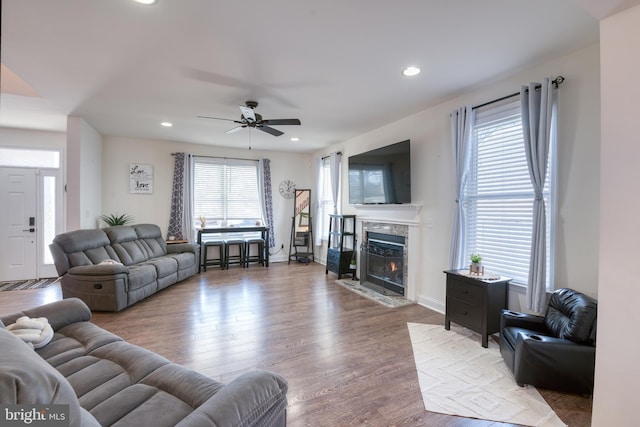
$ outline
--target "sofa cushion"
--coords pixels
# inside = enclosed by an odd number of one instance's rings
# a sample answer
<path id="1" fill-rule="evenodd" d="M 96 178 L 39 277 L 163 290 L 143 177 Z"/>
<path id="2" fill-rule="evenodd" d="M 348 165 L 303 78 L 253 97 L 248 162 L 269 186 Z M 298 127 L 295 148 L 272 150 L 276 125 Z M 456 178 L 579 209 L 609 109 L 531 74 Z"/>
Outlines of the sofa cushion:
<path id="1" fill-rule="evenodd" d="M 154 427 L 173 426 L 177 424 L 222 389 L 224 385 L 184 367 L 172 363 L 161 356 L 126 342 L 89 322 L 82 322 L 64 327 L 57 331 L 53 341 L 40 352 L 41 356 L 67 378 L 70 385 L 77 395 L 80 405 L 89 411 L 103 425 L 148 425 L 149 420 L 154 419 Z"/>
<path id="2" fill-rule="evenodd" d="M 4 328 L 0 328 L 0 388 L 0 401 L 4 404 L 54 404 L 69 405 L 69 415 L 72 426 L 91 425 L 98 425 L 94 418 L 87 414 L 81 414 L 81 409 L 74 390 L 67 380 L 55 369 L 47 363 L 31 348 Z M 81 424 L 84 417 L 85 424 Z"/>
<path id="3" fill-rule="evenodd" d="M 131 265 L 128 279 L 129 283 L 129 291 L 133 291 L 155 282 L 158 276 L 155 265 L 150 264 L 140 264 L 136 265 Z"/>
<path id="4" fill-rule="evenodd" d="M 166 241 L 163 239 L 161 230 L 156 224 L 139 224 L 133 226 L 139 239 L 143 244 L 148 252 L 149 258 L 159 257 L 167 254 L 167 248 Z"/>

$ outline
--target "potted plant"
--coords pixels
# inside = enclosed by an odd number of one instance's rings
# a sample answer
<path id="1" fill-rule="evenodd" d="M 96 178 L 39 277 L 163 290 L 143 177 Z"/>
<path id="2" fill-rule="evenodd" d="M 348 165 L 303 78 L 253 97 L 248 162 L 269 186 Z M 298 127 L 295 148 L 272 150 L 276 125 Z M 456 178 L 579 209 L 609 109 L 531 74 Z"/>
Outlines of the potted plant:
<path id="1" fill-rule="evenodd" d="M 479 274 L 481 273 L 483 269 L 481 261 L 482 261 L 482 257 L 481 255 L 477 253 L 473 253 L 470 257 L 471 261 L 470 270 L 471 273 Z"/>
<path id="2" fill-rule="evenodd" d="M 125 214 L 120 215 L 114 214 L 109 215 L 101 215 L 100 218 L 103 221 L 109 226 L 118 226 L 125 225 L 133 221 L 133 217 L 129 215 Z"/>

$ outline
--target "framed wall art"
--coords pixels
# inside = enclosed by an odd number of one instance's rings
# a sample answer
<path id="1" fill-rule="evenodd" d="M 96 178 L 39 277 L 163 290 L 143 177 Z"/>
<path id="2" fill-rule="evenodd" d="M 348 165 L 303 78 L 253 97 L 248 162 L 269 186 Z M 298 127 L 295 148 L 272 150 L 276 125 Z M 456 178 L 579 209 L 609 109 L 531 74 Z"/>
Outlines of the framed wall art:
<path id="1" fill-rule="evenodd" d="M 136 163 L 131 163 L 129 170 L 130 193 L 135 194 L 153 194 L 153 165 Z"/>

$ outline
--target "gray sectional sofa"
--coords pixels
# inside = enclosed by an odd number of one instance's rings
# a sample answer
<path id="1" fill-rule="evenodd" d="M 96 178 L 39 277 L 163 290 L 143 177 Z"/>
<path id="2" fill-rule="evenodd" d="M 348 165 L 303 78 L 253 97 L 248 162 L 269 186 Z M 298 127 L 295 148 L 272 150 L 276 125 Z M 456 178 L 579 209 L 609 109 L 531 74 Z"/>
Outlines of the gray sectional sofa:
<path id="1" fill-rule="evenodd" d="M 190 243 L 167 244 L 158 226 L 151 224 L 141 224 L 130 226 L 117 226 L 100 229 L 88 229 L 72 231 L 56 235 L 50 247 L 57 271 L 61 279 L 63 298 L 77 297 L 84 301 L 93 311 L 119 311 L 165 288 L 197 273 L 199 260 L 199 246 Z"/>
<path id="2" fill-rule="evenodd" d="M 36 403 L 65 411 L 69 426 L 151 426 L 155 427 L 230 426 L 256 426 L 273 427 L 286 425 L 287 381 L 276 373 L 258 370 L 243 374 L 226 385 L 179 365 L 173 363 L 154 353 L 129 343 L 90 322 L 91 312 L 83 302 L 74 297 L 13 314 L 0 317 L 0 405 L 17 405 L 26 412 Z M 36 350 L 5 328 L 23 316 L 47 319 L 54 333 L 50 342 Z"/>

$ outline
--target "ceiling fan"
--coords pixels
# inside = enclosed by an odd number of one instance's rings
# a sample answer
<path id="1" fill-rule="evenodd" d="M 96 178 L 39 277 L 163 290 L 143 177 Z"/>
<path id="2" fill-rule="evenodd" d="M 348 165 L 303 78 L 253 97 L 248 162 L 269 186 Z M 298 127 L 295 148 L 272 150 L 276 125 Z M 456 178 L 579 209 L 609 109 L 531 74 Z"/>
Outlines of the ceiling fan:
<path id="1" fill-rule="evenodd" d="M 284 133 L 270 126 L 273 125 L 301 125 L 300 119 L 263 119 L 261 115 L 255 112 L 254 109 L 258 106 L 258 102 L 254 101 L 246 101 L 245 106 L 239 106 L 241 113 L 240 120 L 203 116 L 197 116 L 200 118 L 219 120 L 231 121 L 239 125 L 225 132 L 228 133 L 233 133 L 245 128 L 255 128 L 275 136 L 279 136 Z"/>

